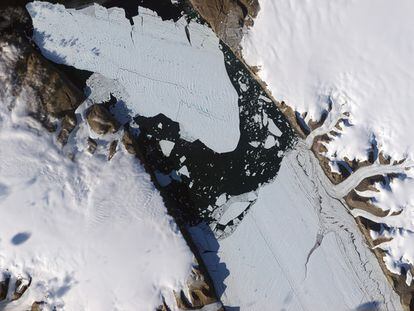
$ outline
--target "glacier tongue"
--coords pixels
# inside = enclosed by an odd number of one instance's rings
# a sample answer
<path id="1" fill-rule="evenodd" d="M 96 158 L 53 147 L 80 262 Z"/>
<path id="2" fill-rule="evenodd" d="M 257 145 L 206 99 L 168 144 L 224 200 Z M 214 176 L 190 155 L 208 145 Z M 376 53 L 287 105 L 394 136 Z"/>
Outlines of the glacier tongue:
<path id="1" fill-rule="evenodd" d="M 382 272 L 373 254 L 366 246 L 364 239 L 351 216 L 344 207 L 340 200 L 333 198 L 327 190 L 331 185 L 312 153 L 307 148 L 302 141 L 295 149 L 287 153 L 282 162 L 281 168 L 276 179 L 258 190 L 258 199 L 254 206 L 231 235 L 217 242 L 207 237 L 203 226 L 193 227 L 191 231 L 200 249 L 216 283 L 217 290 L 224 293 L 222 299 L 223 303 L 238 306 L 243 310 L 358 310 L 371 304 L 381 310 L 401 310 L 399 298 L 393 291 Z"/>

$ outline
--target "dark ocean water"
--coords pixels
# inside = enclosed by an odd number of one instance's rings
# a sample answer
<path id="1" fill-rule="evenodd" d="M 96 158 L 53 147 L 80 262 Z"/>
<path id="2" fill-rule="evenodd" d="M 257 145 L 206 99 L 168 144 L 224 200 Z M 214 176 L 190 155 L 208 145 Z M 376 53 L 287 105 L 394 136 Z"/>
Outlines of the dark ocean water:
<path id="1" fill-rule="evenodd" d="M 142 158 L 160 190 L 170 212 L 179 224 L 195 224 L 205 220 L 208 224 L 216 221 L 216 200 L 221 194 L 226 194 L 226 199 L 256 190 L 262 185 L 272 180 L 277 175 L 284 152 L 294 144 L 296 137 L 293 130 L 286 119 L 276 106 L 266 95 L 259 84 L 251 77 L 249 72 L 229 49 L 221 42 L 220 47 L 223 53 L 225 65 L 230 79 L 239 96 L 240 139 L 235 151 L 220 154 L 213 151 L 199 141 L 189 142 L 180 138 L 179 124 L 160 114 L 154 117 L 132 116 L 134 124 L 139 126 L 140 134 L 137 138 Z M 177 20 L 184 14 L 189 19 L 197 18 L 197 14 L 184 4 L 173 4 L 168 0 L 141 0 L 137 1 L 115 0 L 101 0 L 100 3 L 107 7 L 121 7 L 125 9 L 125 15 L 132 22 L 132 17 L 137 15 L 139 10 L 137 4 L 156 11 L 163 19 Z M 83 88 L 87 79 L 92 73 L 63 65 L 55 65 L 61 70 L 65 72 L 76 85 Z M 276 137 L 277 144 L 271 148 L 266 148 L 264 143 L 269 134 L 267 119 L 271 119 L 282 133 L 281 137 Z M 168 140 L 176 143 L 169 157 L 164 156 L 159 145 L 160 140 Z M 88 0 L 65 0 L 65 5 L 72 8 L 80 8 L 93 2 Z M 190 177 L 177 173 L 184 165 L 188 171 Z M 224 230 L 227 225 L 232 226 L 234 221 L 218 225 L 220 230 Z M 241 221 L 247 210 L 239 214 L 235 220 Z M 18 5 L 23 5 L 29 1 L 21 0 Z M 118 106 L 124 105 L 119 101 Z M 248 208 L 254 208 L 253 204 Z"/>
<path id="2" fill-rule="evenodd" d="M 243 65 L 226 46 L 222 45 L 222 49 L 228 74 L 239 96 L 240 139 L 237 147 L 234 151 L 226 153 L 217 153 L 207 147 L 201 141 L 188 142 L 179 138 L 179 124 L 162 115 L 149 118 L 138 116 L 134 119 L 141 132 L 139 137 L 140 145 L 147 163 L 158 175 L 163 187 L 159 187 L 164 197 L 174 210 L 179 212 L 178 218 L 184 218 L 184 223 L 194 223 L 203 220 L 210 222 L 215 221 L 214 212 L 219 207 L 215 205 L 217 197 L 224 193 L 228 194 L 227 198 L 256 190 L 262 185 L 272 180 L 277 174 L 285 151 L 293 146 L 296 140 L 294 132 L 283 115 L 265 93 Z M 265 120 L 267 116 L 282 132 L 276 145 L 269 149 L 265 148 L 265 142 L 270 133 Z M 159 140 L 168 140 L 176 143 L 169 157 L 164 156 L 159 146 Z M 178 179 L 174 172 L 180 170 L 185 165 L 190 177 L 181 174 Z M 250 142 L 259 142 L 259 147 L 252 146 Z M 239 214 L 241 218 L 245 215 Z"/>

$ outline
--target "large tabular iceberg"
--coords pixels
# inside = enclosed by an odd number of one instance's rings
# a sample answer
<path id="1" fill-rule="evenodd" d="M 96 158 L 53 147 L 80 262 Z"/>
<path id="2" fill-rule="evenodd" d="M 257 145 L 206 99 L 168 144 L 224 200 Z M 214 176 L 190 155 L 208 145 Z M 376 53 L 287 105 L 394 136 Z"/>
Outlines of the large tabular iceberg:
<path id="1" fill-rule="evenodd" d="M 208 147 L 218 152 L 228 152 L 234 150 L 238 143 L 240 134 L 239 129 L 238 96 L 227 75 L 222 54 L 219 48 L 219 40 L 208 27 L 195 23 L 188 23 L 182 18 L 178 22 L 162 21 L 154 12 L 141 8 L 138 16 L 132 18 L 135 24 L 131 26 L 122 9 L 114 8 L 108 10 L 96 4 L 81 10 L 70 10 L 61 5 L 54 5 L 44 2 L 34 2 L 26 6 L 33 19 L 34 38 L 45 56 L 56 62 L 99 73 L 106 77 L 114 80 L 111 91 L 124 100 L 133 112 L 146 116 L 153 116 L 161 113 L 180 123 L 181 137 L 191 141 L 199 139 Z"/>

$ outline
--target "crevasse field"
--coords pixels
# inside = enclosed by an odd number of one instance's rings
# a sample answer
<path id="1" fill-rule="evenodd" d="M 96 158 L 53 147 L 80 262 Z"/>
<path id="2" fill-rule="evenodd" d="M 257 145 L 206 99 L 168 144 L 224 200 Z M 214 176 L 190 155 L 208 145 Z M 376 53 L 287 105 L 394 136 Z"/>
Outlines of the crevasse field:
<path id="1" fill-rule="evenodd" d="M 376 143 L 379 151 L 395 160 L 407 159 L 404 172 L 390 181 L 389 186 L 376 184 L 377 192 L 367 192 L 359 194 L 368 197 L 379 208 L 389 215 L 381 218 L 364 211 L 354 210 L 354 216 L 361 215 L 375 222 L 387 225 L 380 233 L 371 232 L 373 237 L 384 237 L 393 239 L 378 246 L 386 251 L 385 263 L 391 272 L 399 274 L 405 266 L 412 267 L 414 263 L 413 243 L 414 237 L 414 188 L 412 162 L 414 155 L 413 123 L 414 109 L 414 24 L 412 16 L 414 2 L 407 0 L 392 2 L 384 0 L 374 1 L 320 0 L 312 1 L 289 0 L 285 1 L 260 0 L 261 9 L 253 27 L 247 31 L 242 44 L 244 57 L 248 64 L 261 67 L 259 76 L 265 81 L 276 100 L 282 100 L 301 113 L 307 113 L 306 120 L 318 120 L 329 104 L 335 105 L 350 113 L 349 122 L 328 145 L 327 157 L 331 160 L 334 168 L 335 161 L 349 159 L 366 160 L 372 143 Z M 408 272 L 407 285 L 411 284 L 412 278 Z M 379 168 L 377 174 L 387 173 Z"/>

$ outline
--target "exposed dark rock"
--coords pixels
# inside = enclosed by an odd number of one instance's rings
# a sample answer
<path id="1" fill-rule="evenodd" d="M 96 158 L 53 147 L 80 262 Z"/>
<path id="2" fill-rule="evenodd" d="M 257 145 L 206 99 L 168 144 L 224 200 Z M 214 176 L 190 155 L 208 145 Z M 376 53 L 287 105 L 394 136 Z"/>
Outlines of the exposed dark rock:
<path id="1" fill-rule="evenodd" d="M 12 297 L 12 301 L 19 300 L 30 286 L 32 281 L 32 278 L 30 277 L 27 279 L 21 278 L 23 277 L 18 277 L 15 283 L 15 287 L 14 292 Z"/>
<path id="2" fill-rule="evenodd" d="M 260 8 L 258 0 L 190 0 L 191 3 L 198 12 L 210 25 L 219 38 L 225 42 L 232 50 L 236 52 L 240 50 L 239 44 L 240 44 L 243 34 L 243 29 L 244 25 L 251 26 L 253 23 L 253 19 L 257 14 Z"/>
<path id="3" fill-rule="evenodd" d="M 61 129 L 59 133 L 57 138 L 59 142 L 64 146 L 67 142 L 70 134 L 76 126 L 77 122 L 76 115 L 72 112 L 70 112 L 63 117 L 61 124 Z"/>
<path id="4" fill-rule="evenodd" d="M 37 301 L 33 303 L 31 307 L 31 311 L 42 311 L 46 309 L 47 303 L 43 301 Z"/>
<path id="5" fill-rule="evenodd" d="M 93 139 L 89 137 L 88 138 L 88 142 L 87 140 L 88 147 L 87 149 L 89 153 L 94 154 L 97 148 L 97 142 Z"/>
<path id="6" fill-rule="evenodd" d="M 164 300 L 163 303 L 163 304 L 157 307 L 155 311 L 170 311 L 170 309 L 165 302 Z"/>
<path id="7" fill-rule="evenodd" d="M 53 118 L 62 118 L 69 114 L 73 114 L 74 110 L 81 104 L 84 99 L 83 93 L 78 89 L 61 73 L 57 70 L 37 52 L 29 48 L 26 60 L 26 72 L 21 72 L 22 78 L 24 88 L 30 88 L 33 92 L 34 98 L 29 104 L 29 112 L 41 122 L 49 121 Z"/>
<path id="8" fill-rule="evenodd" d="M 206 305 L 216 302 L 214 290 L 205 280 L 203 273 L 199 269 L 193 268 L 191 279 L 189 283 L 188 288 L 190 295 L 190 301 L 194 307 L 200 308 Z"/>
<path id="9" fill-rule="evenodd" d="M 4 280 L 0 281 L 0 301 L 4 301 L 7 298 L 10 281 L 11 278 L 9 274 L 5 273 L 3 273 L 3 279 Z"/>
<path id="10" fill-rule="evenodd" d="M 128 153 L 136 155 L 137 154 L 138 146 L 137 142 L 135 138 L 131 133 L 129 130 L 125 130 L 124 133 L 122 140 L 122 142 L 124 146 Z"/>
<path id="11" fill-rule="evenodd" d="M 116 119 L 115 119 L 104 105 L 100 104 L 94 104 L 87 110 L 86 114 L 88 123 L 92 130 L 96 133 L 102 135 L 109 133 L 116 133 L 120 126 Z"/>
<path id="12" fill-rule="evenodd" d="M 193 267 L 190 277 L 187 281 L 187 292 L 189 293 L 189 297 L 187 297 L 182 289 L 179 293 L 175 293 L 176 302 L 178 307 L 181 310 L 194 310 L 202 308 L 205 306 L 217 303 L 217 299 L 214 290 L 205 279 L 203 272 L 196 267 Z M 214 311 L 218 311 L 222 309 L 221 305 L 218 309 L 214 309 Z"/>
<path id="13" fill-rule="evenodd" d="M 40 53 L 33 48 L 24 31 L 26 24 L 20 23 L 27 23 L 25 14 L 19 9 L 6 9 L 6 12 L 0 13 L 15 15 L 16 20 L 4 18 L 0 21 L 0 38 L 5 44 L 13 47 L 18 51 L 17 60 L 14 64 L 14 70 L 12 79 L 13 87 L 13 95 L 16 97 L 23 96 L 27 97 L 26 105 L 28 114 L 40 122 L 47 130 L 52 132 L 56 130 L 57 126 L 57 119 L 62 118 L 71 113 L 77 108 L 84 99 L 83 93 L 78 89 L 58 70 L 48 61 L 42 57 Z"/>
<path id="14" fill-rule="evenodd" d="M 12 32 L 29 33 L 31 29 L 30 21 L 31 21 L 30 17 L 27 11 L 21 7 L 3 7 L 4 3 L 0 3 L 0 32 Z"/>
<path id="15" fill-rule="evenodd" d="M 118 144 L 118 140 L 113 140 L 115 141 L 112 141 L 109 147 L 108 160 L 109 162 L 115 154 L 116 153 L 116 149 Z"/>

